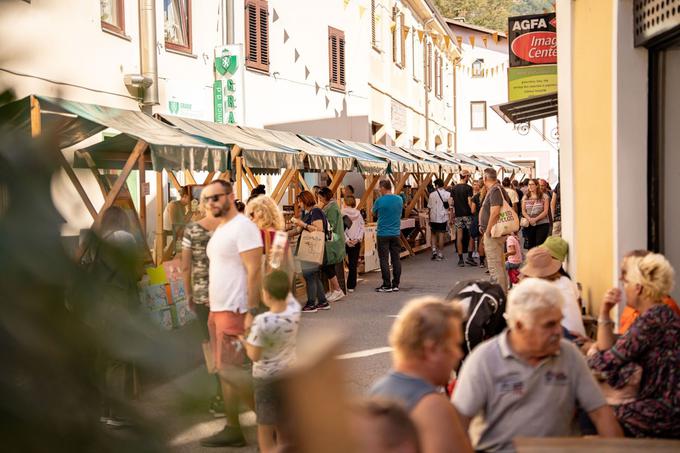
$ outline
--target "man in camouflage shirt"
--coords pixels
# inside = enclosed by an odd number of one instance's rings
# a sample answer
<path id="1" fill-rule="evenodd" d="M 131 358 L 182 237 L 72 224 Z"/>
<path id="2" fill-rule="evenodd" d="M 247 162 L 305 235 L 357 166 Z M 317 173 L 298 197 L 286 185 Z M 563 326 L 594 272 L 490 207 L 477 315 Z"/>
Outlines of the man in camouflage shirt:
<path id="1" fill-rule="evenodd" d="M 215 217 L 210 210 L 206 210 L 206 216 L 198 221 L 187 225 L 184 231 L 182 242 L 182 269 L 186 296 L 189 306 L 196 314 L 204 336 L 204 342 L 209 342 L 209 334 L 207 322 L 210 311 L 208 294 L 209 274 L 209 262 L 206 250 L 208 242 L 221 220 Z M 217 389 L 216 395 L 210 404 L 210 412 L 217 416 L 224 416 L 224 405 L 222 399 L 219 379 L 216 374 Z M 202 195 L 201 204 L 205 203 L 205 196 Z"/>

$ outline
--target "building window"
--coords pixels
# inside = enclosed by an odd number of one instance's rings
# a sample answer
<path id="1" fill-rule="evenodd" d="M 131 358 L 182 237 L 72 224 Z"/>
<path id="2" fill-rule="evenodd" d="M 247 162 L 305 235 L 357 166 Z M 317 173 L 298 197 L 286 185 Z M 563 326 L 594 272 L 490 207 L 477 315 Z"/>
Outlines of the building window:
<path id="1" fill-rule="evenodd" d="M 392 34 L 392 57 L 395 64 L 401 68 L 405 67 L 406 58 L 405 49 L 404 15 L 403 13 L 399 12 L 398 7 L 393 7 L 392 18 L 394 26 L 394 30 Z"/>
<path id="2" fill-rule="evenodd" d="M 124 9 L 124 0 L 100 0 L 100 6 L 101 26 L 105 29 L 120 34 L 125 34 Z"/>
<path id="3" fill-rule="evenodd" d="M 330 89 L 344 92 L 346 87 L 345 70 L 345 39 L 344 32 L 329 26 L 329 73 Z"/>
<path id="4" fill-rule="evenodd" d="M 483 77 L 484 75 L 484 70 L 483 68 L 484 64 L 484 60 L 482 59 L 476 59 L 472 64 L 472 77 Z"/>
<path id="5" fill-rule="evenodd" d="M 432 44 L 427 42 L 426 46 L 426 50 L 424 53 L 424 69 L 425 85 L 427 90 L 430 91 L 432 87 Z"/>
<path id="6" fill-rule="evenodd" d="M 269 72 L 268 24 L 268 2 L 265 0 L 245 0 L 245 41 L 246 67 L 260 71 Z"/>
<path id="7" fill-rule="evenodd" d="M 417 34 L 415 29 L 413 29 L 411 35 L 411 48 L 412 66 L 413 76 L 414 80 L 418 81 L 418 69 L 416 69 L 420 66 L 415 63 L 419 61 L 417 57 L 417 51 L 418 47 L 416 43 L 417 39 Z"/>
<path id="8" fill-rule="evenodd" d="M 471 130 L 486 130 L 487 126 L 486 115 L 486 101 L 474 101 L 470 103 Z"/>
<path id="9" fill-rule="evenodd" d="M 164 22 L 165 42 L 166 48 L 182 52 L 191 53 L 192 49 L 191 34 L 191 0 L 164 0 Z"/>
<path id="10" fill-rule="evenodd" d="M 443 85 L 442 81 L 443 77 L 443 61 L 441 56 L 438 51 L 435 51 L 434 64 L 434 84 L 435 96 L 440 99 L 442 98 L 443 94 Z"/>

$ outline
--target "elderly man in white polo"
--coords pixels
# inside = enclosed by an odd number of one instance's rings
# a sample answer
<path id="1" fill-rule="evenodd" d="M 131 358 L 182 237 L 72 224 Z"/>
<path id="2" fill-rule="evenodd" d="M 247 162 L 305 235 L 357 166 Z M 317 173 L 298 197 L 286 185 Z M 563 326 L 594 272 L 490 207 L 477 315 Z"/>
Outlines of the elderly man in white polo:
<path id="1" fill-rule="evenodd" d="M 623 437 L 623 432 L 590 371 L 584 358 L 574 345 L 561 337 L 562 297 L 558 289 L 546 281 L 528 277 L 510 291 L 506 311 L 508 329 L 474 349 L 463 365 L 452 399 L 466 430 L 474 416 L 483 412 L 485 425 L 475 451 L 502 452 L 514 452 L 512 440 L 516 437 L 550 437 L 574 435 L 573 429 L 577 405 L 588 414 L 600 435 L 606 437 Z"/>

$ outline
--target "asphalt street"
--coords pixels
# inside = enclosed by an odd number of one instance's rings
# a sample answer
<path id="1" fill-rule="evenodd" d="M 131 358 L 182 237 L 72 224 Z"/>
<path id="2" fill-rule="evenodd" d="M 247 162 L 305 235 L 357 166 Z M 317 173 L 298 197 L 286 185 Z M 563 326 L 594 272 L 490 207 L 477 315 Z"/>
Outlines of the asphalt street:
<path id="1" fill-rule="evenodd" d="M 481 268 L 467 266 L 459 269 L 453 249 L 450 244 L 445 251 L 446 261 L 432 261 L 428 252 L 402 260 L 402 279 L 399 293 L 376 293 L 375 289 L 381 282 L 379 271 L 361 275 L 356 292 L 333 304 L 331 310 L 314 313 L 302 313 L 301 335 L 311 333 L 318 335 L 331 329 L 341 332 L 344 338 L 343 353 L 339 358 L 345 369 L 346 390 L 352 395 L 361 396 L 377 378 L 389 370 L 391 357 L 388 346 L 388 332 L 401 307 L 411 299 L 427 295 L 445 296 L 458 281 L 488 277 Z M 157 387 L 145 393 L 140 403 L 143 412 L 160 431 L 161 437 L 167 441 L 168 451 L 179 453 L 215 451 L 198 445 L 199 439 L 218 431 L 224 426 L 224 419 L 213 417 L 207 410 L 207 403 L 215 382 L 200 366 L 170 382 Z M 251 412 L 244 411 L 241 418 L 249 445 L 244 448 L 218 450 L 229 452 L 256 452 L 255 415 Z"/>

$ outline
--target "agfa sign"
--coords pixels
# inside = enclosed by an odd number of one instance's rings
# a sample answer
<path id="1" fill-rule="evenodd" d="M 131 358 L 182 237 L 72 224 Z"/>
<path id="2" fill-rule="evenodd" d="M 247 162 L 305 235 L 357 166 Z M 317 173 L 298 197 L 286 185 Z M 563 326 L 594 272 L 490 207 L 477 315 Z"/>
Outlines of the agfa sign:
<path id="1" fill-rule="evenodd" d="M 243 124 L 244 118 L 244 91 L 243 87 L 244 75 L 242 44 L 218 47 L 215 50 L 215 81 L 213 85 L 214 117 L 214 121 L 218 123 L 239 124 Z"/>
<path id="2" fill-rule="evenodd" d="M 512 17 L 508 19 L 509 39 L 509 59 L 510 67 L 550 64 L 557 64 L 557 47 L 556 16 L 554 12 L 548 14 Z"/>

